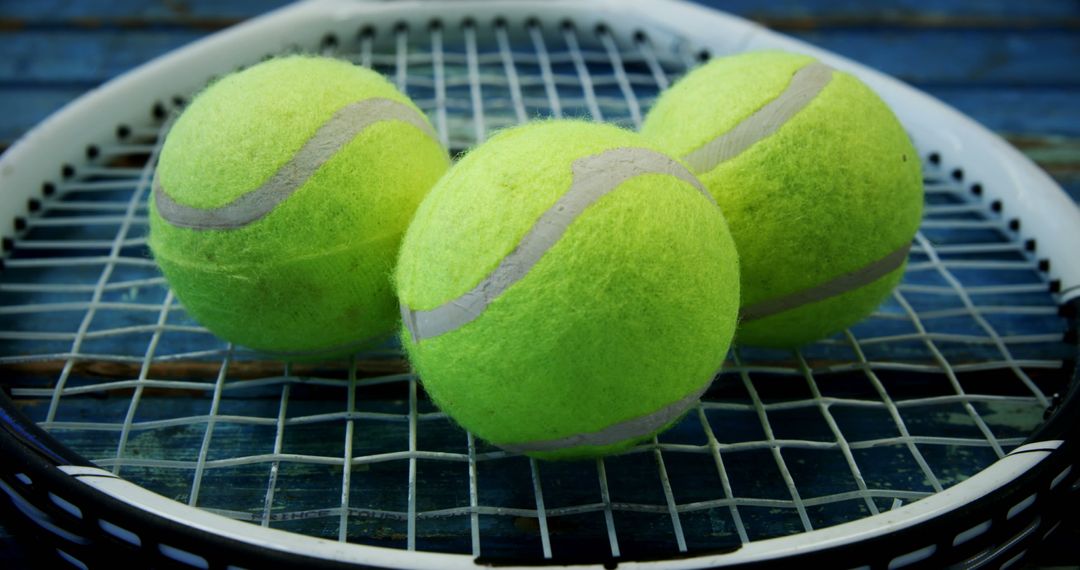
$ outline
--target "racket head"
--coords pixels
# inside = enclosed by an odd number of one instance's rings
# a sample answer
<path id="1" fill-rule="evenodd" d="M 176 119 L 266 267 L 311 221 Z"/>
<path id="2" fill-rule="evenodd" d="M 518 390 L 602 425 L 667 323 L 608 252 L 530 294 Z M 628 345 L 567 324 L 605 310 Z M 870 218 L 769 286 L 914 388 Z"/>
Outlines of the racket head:
<path id="1" fill-rule="evenodd" d="M 45 122 L 4 156 L 4 211 L 17 215 L 31 198 L 46 202 L 44 212 L 23 216 L 24 231 L 14 234 L 7 278 L 35 273 L 37 220 L 55 214 L 53 202 L 118 201 L 131 229 L 169 116 L 209 79 L 283 50 L 320 51 L 368 63 L 399 82 L 429 114 L 447 145 L 458 152 L 537 109 L 564 115 L 589 114 L 632 128 L 657 92 L 702 56 L 765 48 L 805 51 L 863 78 L 895 108 L 926 160 L 931 210 L 900 293 L 874 317 L 841 336 L 792 354 L 741 348 L 695 414 L 657 442 L 620 457 L 585 465 L 538 464 L 505 454 L 460 432 L 431 407 L 392 345 L 349 362 L 297 371 L 225 345 L 183 319 L 160 281 L 141 286 L 135 300 L 154 307 L 147 330 L 96 339 L 91 316 L 79 350 L 70 350 L 73 339 L 14 338 L 6 350 L 9 364 L 24 365 L 5 385 L 21 405 L 4 400 L 4 448 L 22 469 L 0 473 L 16 511 L 74 534 L 40 533 L 51 555 L 86 563 L 129 555 L 153 564 L 464 566 L 478 561 L 510 564 L 647 562 L 666 567 L 844 560 L 879 566 L 971 560 L 1003 563 L 1023 553 L 1058 521 L 1064 493 L 1076 486 L 1075 409 L 1075 335 L 1060 343 L 1062 332 L 1075 329 L 1076 266 L 1062 252 L 1077 236 L 1076 209 L 1045 174 L 995 136 L 927 96 L 861 66 L 730 17 L 682 3 L 592 4 L 469 2 L 441 4 L 437 25 L 419 6 L 317 2 L 284 9 L 165 56 L 89 94 Z M 217 445 L 235 423 L 295 431 L 328 415 L 333 451 L 257 460 L 240 444 L 223 457 L 275 470 L 339 461 L 327 517 L 304 505 L 231 505 L 213 486 Z M 73 402 L 89 403 L 102 382 L 134 415 L 112 431 L 154 433 L 162 420 L 194 426 L 194 459 L 141 458 L 72 441 L 73 425 L 62 415 Z M 130 405 L 138 386 L 195 395 L 203 411 L 232 398 L 266 399 L 271 406 L 255 423 L 177 410 L 146 419 L 137 414 L 157 398 Z M 1015 404 L 1024 430 L 990 422 L 988 436 L 977 431 L 985 402 Z M 109 473 L 113 471 L 153 489 L 153 472 L 194 472 L 156 490 L 165 494 L 187 485 L 180 502 L 156 497 Z M 141 263 L 113 264 L 117 282 L 106 279 L 101 297 L 107 300 L 113 285 L 155 279 L 145 255 Z M 926 449 L 975 450 L 982 458 L 958 472 L 937 468 Z M 355 448 L 342 434 L 374 427 L 398 437 L 394 448 Z M 383 483 L 395 506 L 351 503 L 372 489 L 353 484 L 352 471 Z M 846 486 L 804 484 L 812 471 L 795 462 L 838 464 Z M 126 244 L 122 220 L 103 238 L 120 258 L 138 259 L 140 243 Z M 80 365 L 103 353 L 120 371 L 62 385 L 63 379 L 95 376 Z M 898 489 L 879 472 L 919 473 L 938 482 Z M 25 364 L 58 359 L 62 364 L 42 386 Z M 276 422 L 280 403 L 326 402 Z M 284 534 L 291 517 L 331 523 Z M 965 417 L 962 436 L 944 432 L 950 412 Z M 106 159 L 127 169 L 115 177 L 94 171 Z M 126 177 L 134 182 L 110 197 L 108 180 Z M 65 273 L 81 285 L 97 284 L 92 273 Z M 447 504 L 425 503 L 425 491 L 442 496 L 445 478 Z M 936 348 L 948 364 L 927 372 Z M 99 303 L 75 315 L 80 326 L 90 311 L 109 311 Z M 988 317 L 983 307 L 1023 308 Z M 49 398 L 46 408 L 26 404 L 34 398 Z M 268 511 L 272 529 L 256 526 Z M 385 408 L 362 409 L 367 401 L 385 403 Z M 453 520 L 453 537 L 438 525 Z M 80 190 L 85 181 L 107 187 Z M 933 435 L 909 431 L 918 423 Z M 874 431 L 875 417 L 890 433 Z M 68 241 L 95 241 L 78 233 Z"/>

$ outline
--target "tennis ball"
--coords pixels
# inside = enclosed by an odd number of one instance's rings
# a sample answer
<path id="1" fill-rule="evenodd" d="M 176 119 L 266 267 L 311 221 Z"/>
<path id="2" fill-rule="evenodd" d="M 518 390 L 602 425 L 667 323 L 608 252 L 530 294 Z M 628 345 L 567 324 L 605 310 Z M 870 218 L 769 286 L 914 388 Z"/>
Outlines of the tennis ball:
<path id="1" fill-rule="evenodd" d="M 804 55 L 775 52 L 759 52 L 717 59 L 691 72 L 660 97 L 643 124 L 642 133 L 670 153 L 683 159 L 713 194 L 729 223 L 741 260 L 742 308 L 736 343 L 756 345 L 794 347 L 843 330 L 871 313 L 901 280 L 910 245 L 921 218 L 923 190 L 919 160 L 911 141 L 887 105 L 861 81 Z"/>
<path id="2" fill-rule="evenodd" d="M 409 99 L 378 74 L 343 61 L 315 57 L 293 56 L 270 60 L 221 79 L 199 94 L 173 125 L 161 149 L 150 202 L 148 243 L 171 288 L 191 316 L 221 338 L 288 359 L 308 359 L 343 354 L 397 330 L 398 312 L 390 278 L 403 232 L 422 198 L 450 163 L 427 119 Z"/>
<path id="3" fill-rule="evenodd" d="M 427 392 L 444 412 L 479 437 L 506 450 L 551 459 L 593 456 L 621 451 L 673 424 L 696 403 L 722 365 L 735 327 L 738 304 L 738 261 L 721 211 L 686 167 L 636 134 L 616 127 L 576 121 L 546 121 L 506 130 L 469 153 L 440 180 L 420 206 L 404 240 L 395 276 L 404 323 L 403 344 Z"/>

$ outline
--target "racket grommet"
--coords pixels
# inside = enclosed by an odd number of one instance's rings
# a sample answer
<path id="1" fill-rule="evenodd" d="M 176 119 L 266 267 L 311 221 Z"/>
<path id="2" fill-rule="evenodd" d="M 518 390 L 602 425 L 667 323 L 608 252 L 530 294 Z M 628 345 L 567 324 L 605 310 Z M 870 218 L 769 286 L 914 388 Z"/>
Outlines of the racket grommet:
<path id="1" fill-rule="evenodd" d="M 86 157 L 91 160 L 96 159 L 99 155 L 99 148 L 95 145 L 88 145 L 85 150 Z"/>
<path id="2" fill-rule="evenodd" d="M 494 26 L 504 28 L 508 27 L 508 22 L 506 18 L 502 16 L 497 16 L 493 21 Z"/>
<path id="3" fill-rule="evenodd" d="M 1061 290 L 1061 281 L 1058 279 L 1054 279 L 1049 282 L 1048 289 L 1050 293 L 1059 293 Z"/>
<path id="4" fill-rule="evenodd" d="M 541 24 L 540 19 L 536 16 L 529 16 L 525 21 L 526 27 L 531 28 L 540 28 Z"/>
<path id="5" fill-rule="evenodd" d="M 54 184 L 50 182 L 47 182 L 42 184 L 42 194 L 45 196 L 50 196 L 54 194 L 56 190 L 56 188 Z"/>
<path id="6" fill-rule="evenodd" d="M 983 191 L 983 186 L 979 183 L 975 183 L 971 185 L 970 190 L 973 194 L 977 195 L 981 195 Z"/>
<path id="7" fill-rule="evenodd" d="M 63 164 L 61 168 L 61 174 L 64 179 L 71 178 L 75 174 L 75 170 L 73 166 L 69 164 Z"/>
<path id="8" fill-rule="evenodd" d="M 15 231 L 20 232 L 26 229 L 27 225 L 27 220 L 22 216 L 14 218 L 13 223 Z"/>
<path id="9" fill-rule="evenodd" d="M 964 177 L 963 169 L 957 168 L 952 171 L 951 175 L 954 180 L 958 181 L 962 181 Z"/>
<path id="10" fill-rule="evenodd" d="M 365 25 L 359 30 L 359 34 L 361 38 L 370 38 L 375 36 L 375 30 L 373 26 L 369 25 Z"/>
<path id="11" fill-rule="evenodd" d="M 9 237 L 3 237 L 0 241 L 0 246 L 3 252 L 10 252 L 14 247 L 14 240 Z"/>
<path id="12" fill-rule="evenodd" d="M 698 51 L 696 55 L 696 59 L 700 62 L 704 62 L 708 61 L 711 57 L 711 52 L 707 49 L 703 49 Z"/>
<path id="13" fill-rule="evenodd" d="M 38 212 L 41 208 L 41 201 L 35 198 L 30 198 L 27 202 L 27 207 L 29 212 Z"/>
<path id="14" fill-rule="evenodd" d="M 174 95 L 172 98 L 172 102 L 174 106 L 179 107 L 183 107 L 186 105 L 187 101 L 185 97 L 178 95 Z"/>
<path id="15" fill-rule="evenodd" d="M 437 18 L 434 18 L 429 21 L 428 26 L 429 30 L 443 30 L 443 23 L 441 19 Z"/>
<path id="16" fill-rule="evenodd" d="M 129 126 L 124 124 L 119 124 L 116 129 L 116 134 L 117 138 L 122 139 L 126 139 L 131 134 L 131 130 Z"/>
<path id="17" fill-rule="evenodd" d="M 1046 258 L 1038 260 L 1038 267 L 1039 271 L 1044 272 L 1048 272 L 1050 268 L 1050 260 Z"/>
<path id="18" fill-rule="evenodd" d="M 1037 249 L 1037 244 L 1035 239 L 1029 239 L 1025 241 L 1024 246 L 1025 251 L 1033 252 Z"/>
<path id="19" fill-rule="evenodd" d="M 338 39 L 336 34 L 332 33 L 328 33 L 321 39 L 321 44 L 323 48 L 336 48 L 338 45 Z"/>
<path id="20" fill-rule="evenodd" d="M 462 20 L 462 24 L 461 24 L 463 28 L 475 28 L 476 22 L 474 18 L 470 17 L 467 17 Z"/>
<path id="21" fill-rule="evenodd" d="M 991 212 L 992 211 L 999 214 L 1002 210 L 1002 204 L 1000 200 L 994 200 L 990 205 Z M 977 195 L 981 194 L 981 190 L 980 192 L 975 194 Z"/>
<path id="22" fill-rule="evenodd" d="M 409 31 L 409 25 L 407 21 L 403 20 L 398 20 L 394 25 L 393 29 L 395 33 L 401 33 Z"/>
<path id="23" fill-rule="evenodd" d="M 936 152 L 931 152 L 928 156 L 929 162 L 935 165 L 939 165 L 941 161 L 940 153 Z"/>
<path id="24" fill-rule="evenodd" d="M 568 19 L 563 19 L 560 23 L 560 27 L 566 30 L 570 30 L 576 28 L 575 24 L 572 20 Z"/>
<path id="25" fill-rule="evenodd" d="M 156 119 L 160 120 L 165 118 L 166 114 L 166 110 L 164 104 L 160 102 L 155 102 L 152 108 L 152 116 Z M 215 78 L 210 78 L 210 83 L 214 82 Z"/>
<path id="26" fill-rule="evenodd" d="M 605 23 L 601 22 L 596 25 L 594 29 L 597 35 L 605 35 L 610 33 L 610 27 Z"/>
<path id="27" fill-rule="evenodd" d="M 1009 229 L 1013 231 L 1019 231 L 1020 227 L 1020 221 L 1018 218 L 1014 218 L 1008 221 L 1008 225 Z"/>
<path id="28" fill-rule="evenodd" d="M 647 42 L 648 38 L 646 33 L 643 30 L 639 29 L 633 32 L 632 37 L 636 43 L 643 43 Z"/>

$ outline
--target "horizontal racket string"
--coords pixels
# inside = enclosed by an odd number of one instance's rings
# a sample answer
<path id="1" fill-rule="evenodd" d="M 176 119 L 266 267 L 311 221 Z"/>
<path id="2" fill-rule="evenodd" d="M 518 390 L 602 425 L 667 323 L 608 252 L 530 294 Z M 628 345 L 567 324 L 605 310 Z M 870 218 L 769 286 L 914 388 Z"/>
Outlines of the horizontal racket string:
<path id="1" fill-rule="evenodd" d="M 26 219 L 0 281 L 0 366 L 21 375 L 10 391 L 25 411 L 47 429 L 101 466 L 178 500 L 238 519 L 329 538 L 415 549 L 481 554 L 537 551 L 545 558 L 589 548 L 610 556 L 635 556 L 643 551 L 698 552 L 816 528 L 889 510 L 955 484 L 1019 445 L 1036 425 L 1053 389 L 1064 385 L 1062 329 L 1046 278 L 1006 220 L 933 162 L 926 166 L 927 210 L 903 283 L 883 309 L 845 334 L 794 353 L 737 348 L 715 387 L 675 430 L 627 455 L 583 464 L 547 464 L 508 455 L 453 427 L 424 397 L 393 346 L 340 366 L 277 364 L 219 342 L 186 317 L 145 252 L 147 174 L 168 125 L 159 120 L 129 125 L 123 142 L 104 143 Z M 442 141 L 457 152 L 485 139 L 496 129 L 540 116 L 587 116 L 635 128 L 658 93 L 696 62 L 693 54 L 661 52 L 646 36 L 622 38 L 612 31 L 495 27 L 446 32 L 442 28 L 381 30 L 324 46 L 322 52 L 376 68 L 409 93 L 430 116 Z M 899 466 L 913 478 L 903 488 L 885 472 Z M 837 483 L 810 480 L 822 464 Z M 253 488 L 237 493 L 236 481 Z"/>

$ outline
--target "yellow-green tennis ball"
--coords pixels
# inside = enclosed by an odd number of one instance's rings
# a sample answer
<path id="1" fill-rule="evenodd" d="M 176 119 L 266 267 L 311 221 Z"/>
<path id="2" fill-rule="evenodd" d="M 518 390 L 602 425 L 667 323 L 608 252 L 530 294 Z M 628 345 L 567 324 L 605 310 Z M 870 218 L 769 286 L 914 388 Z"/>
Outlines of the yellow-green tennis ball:
<path id="1" fill-rule="evenodd" d="M 612 126 L 575 121 L 548 121 L 506 130 L 468 154 L 437 184 L 419 208 L 403 242 L 396 278 L 404 322 L 403 343 L 427 391 L 442 410 L 476 435 L 504 449 L 543 458 L 569 458 L 600 455 L 623 450 L 673 424 L 696 403 L 722 365 L 734 332 L 738 305 L 738 264 L 734 245 L 720 210 L 686 167 L 638 135 Z"/>
<path id="2" fill-rule="evenodd" d="M 390 279 L 403 233 L 421 199 L 450 164 L 426 117 L 409 99 L 377 73 L 334 59 L 294 56 L 271 60 L 221 79 L 199 94 L 173 125 L 162 147 L 150 202 L 149 247 L 180 302 L 198 322 L 228 341 L 291 359 L 313 358 L 346 353 L 372 340 L 392 335 L 399 317 Z"/>
<path id="3" fill-rule="evenodd" d="M 641 133 L 687 163 L 714 195 L 729 223 L 739 251 L 742 280 L 742 308 L 736 343 L 793 347 L 842 330 L 870 314 L 886 298 L 902 276 L 909 248 L 922 216 L 923 190 L 919 161 L 910 139 L 887 105 L 861 81 L 803 55 L 775 52 L 759 52 L 717 59 L 695 70 L 662 95 L 646 119 Z"/>

